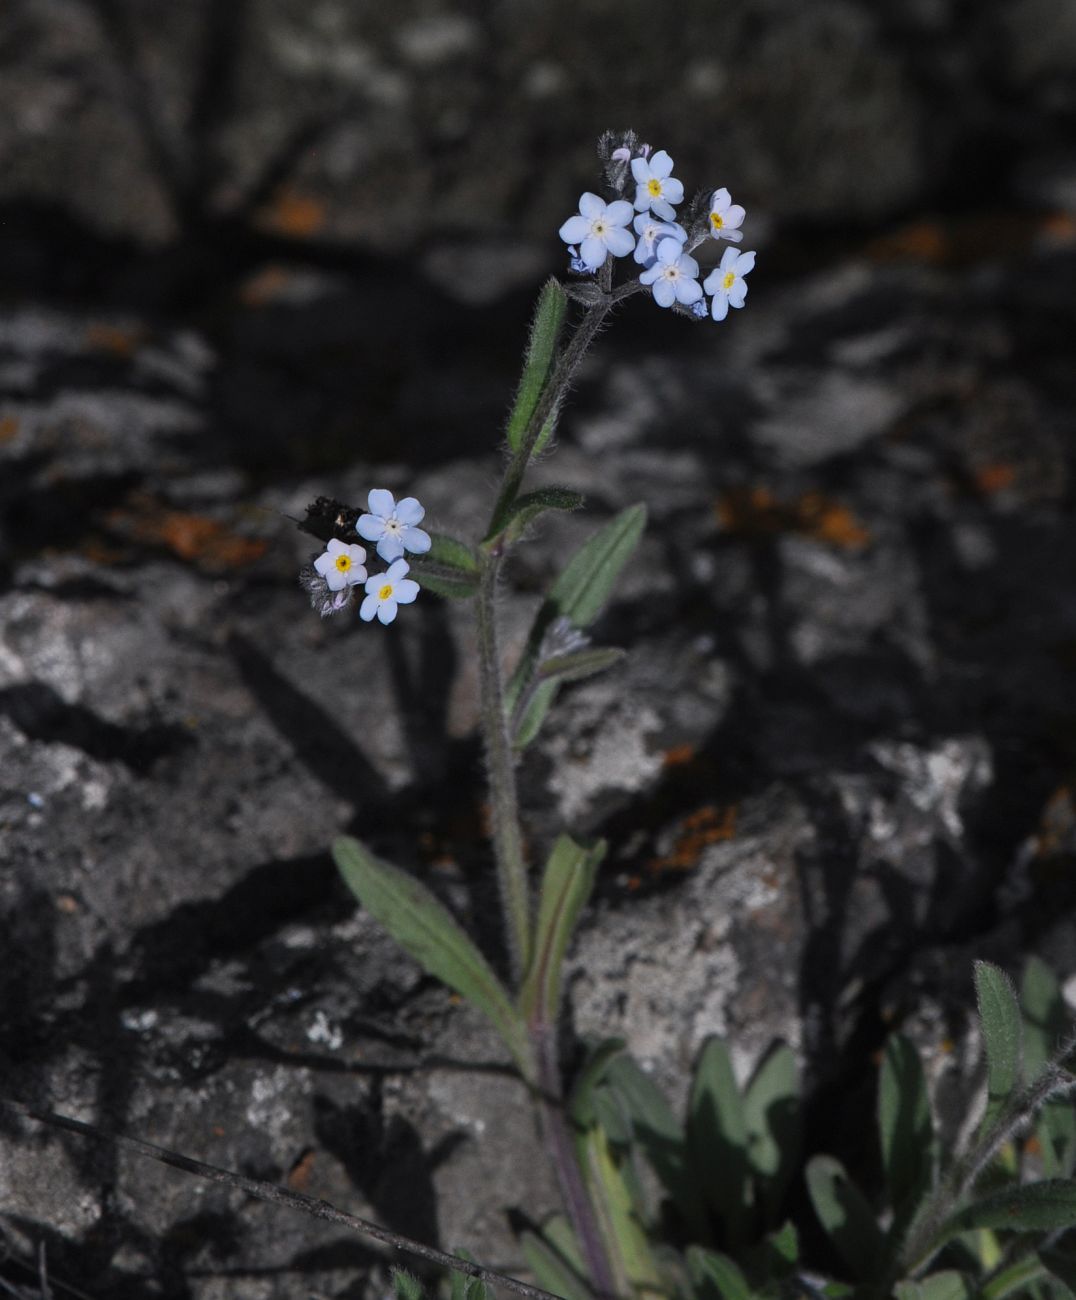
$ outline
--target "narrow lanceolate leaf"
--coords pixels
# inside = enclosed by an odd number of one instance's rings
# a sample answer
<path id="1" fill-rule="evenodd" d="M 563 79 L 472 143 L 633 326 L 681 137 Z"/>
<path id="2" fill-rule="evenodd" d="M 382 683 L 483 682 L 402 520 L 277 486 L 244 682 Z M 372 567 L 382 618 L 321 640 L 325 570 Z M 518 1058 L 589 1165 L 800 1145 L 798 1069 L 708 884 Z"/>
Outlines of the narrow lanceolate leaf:
<path id="1" fill-rule="evenodd" d="M 965 1208 L 950 1218 L 944 1226 L 942 1240 L 971 1229 L 984 1228 L 995 1230 L 1008 1229 L 1019 1232 L 1062 1229 L 1076 1226 L 1076 1182 L 1065 1179 L 1055 1179 L 1015 1187 L 992 1195 Z"/>
<path id="2" fill-rule="evenodd" d="M 1021 999 L 1024 1021 L 1024 1062 L 1026 1077 L 1033 1078 L 1044 1068 L 1066 1036 L 1069 1022 L 1057 977 L 1041 959 L 1033 956 L 1027 961 L 1021 986 Z M 1076 1110 L 1069 1099 L 1046 1103 L 1039 1115 L 1034 1129 L 1040 1145 L 1043 1170 L 1046 1177 L 1070 1176 L 1076 1164 Z"/>
<path id="3" fill-rule="evenodd" d="M 673 1113 L 663 1093 L 630 1055 L 622 1055 L 613 1060 L 606 1073 L 607 1084 L 620 1100 L 630 1120 L 636 1143 L 659 1178 L 696 1240 L 707 1233 L 707 1218 L 700 1191 L 695 1180 L 695 1171 L 688 1161 L 683 1128 Z"/>
<path id="4" fill-rule="evenodd" d="M 893 1292 L 895 1300 L 970 1300 L 976 1290 L 964 1275 L 954 1270 L 946 1270 L 928 1276 L 920 1280 L 910 1280 L 897 1283 Z"/>
<path id="5" fill-rule="evenodd" d="M 478 560 L 471 548 L 457 539 L 441 534 L 431 533 L 431 548 L 427 553 L 413 561 L 411 575 L 423 588 L 443 597 L 460 599 L 473 596 L 477 589 L 479 577 Z"/>
<path id="6" fill-rule="evenodd" d="M 639 504 L 621 511 L 579 549 L 555 582 L 537 614 L 519 663 L 506 689 L 506 706 L 512 716 L 532 686 L 546 632 L 557 619 L 563 617 L 576 628 L 584 629 L 595 621 L 609 599 L 617 579 L 638 545 L 646 522 L 646 506 Z M 536 734 L 555 696 L 557 687 L 555 681 L 539 682 L 528 702 L 523 718 L 517 726 L 515 742 L 521 749 Z"/>
<path id="7" fill-rule="evenodd" d="M 524 1231 L 520 1236 L 520 1244 L 526 1261 L 537 1283 L 541 1288 L 567 1300 L 593 1300 L 592 1294 L 580 1274 L 565 1260 L 563 1256 L 538 1234 L 531 1231 Z"/>
<path id="8" fill-rule="evenodd" d="M 754 1300 L 754 1293 L 742 1271 L 733 1261 L 723 1254 L 696 1246 L 688 1248 L 687 1259 L 690 1276 L 700 1300 Z"/>
<path id="9" fill-rule="evenodd" d="M 761 1186 L 763 1200 L 770 1214 L 777 1209 L 798 1161 L 801 1138 L 801 1119 L 798 1076 L 794 1053 L 782 1043 L 768 1053 L 756 1070 L 744 1094 L 744 1115 L 747 1132 L 748 1161 Z"/>
<path id="10" fill-rule="evenodd" d="M 590 896 L 598 866 L 605 852 L 604 841 L 589 847 L 582 847 L 565 834 L 556 841 L 545 868 L 541 888 L 533 955 L 520 992 L 520 1007 L 524 1017 L 550 1026 L 554 1025 L 559 1004 L 562 970 L 566 949 L 581 911 Z"/>
<path id="11" fill-rule="evenodd" d="M 399 1269 L 393 1268 L 392 1273 L 393 1292 L 397 1300 L 424 1300 L 424 1296 L 422 1286 L 418 1279 L 411 1274 Z"/>
<path id="12" fill-rule="evenodd" d="M 811 1201 L 819 1220 L 850 1271 L 858 1280 L 867 1281 L 875 1279 L 884 1273 L 886 1260 L 884 1238 L 865 1199 L 847 1174 L 840 1162 L 829 1156 L 816 1156 L 809 1161 L 806 1170 L 806 1180 Z"/>
<path id="13" fill-rule="evenodd" d="M 883 1161 L 890 1201 L 899 1221 L 906 1220 L 908 1211 L 932 1182 L 934 1158 L 934 1131 L 924 1073 L 918 1052 L 908 1040 L 899 1035 L 893 1035 L 887 1042 L 879 1080 L 878 1117 Z"/>
<path id="14" fill-rule="evenodd" d="M 742 1098 L 734 1076 L 729 1050 L 723 1040 L 715 1036 L 705 1042 L 696 1066 L 689 1105 L 687 1127 L 687 1150 L 705 1197 L 723 1225 L 727 1242 L 736 1243 L 742 1238 L 746 1224 L 748 1167 L 746 1122 Z"/>
<path id="15" fill-rule="evenodd" d="M 544 513 L 550 511 L 572 512 L 579 509 L 586 503 L 583 495 L 573 490 L 555 486 L 536 489 L 515 499 L 506 511 L 503 519 L 495 520 L 490 533 L 484 541 L 488 541 L 504 532 L 510 541 L 518 539 L 530 523 Z"/>
<path id="16" fill-rule="evenodd" d="M 983 961 L 975 961 L 974 974 L 980 1022 L 986 1051 L 988 1071 L 988 1106 L 983 1129 L 990 1125 L 1004 1102 L 1019 1083 L 1021 1067 L 1022 1039 L 1022 1020 L 1019 1004 L 1013 987 L 1006 974 L 996 966 Z"/>
<path id="17" fill-rule="evenodd" d="M 553 681 L 565 682 L 584 679 L 613 667 L 625 657 L 625 650 L 613 647 L 590 647 L 542 660 L 537 674 L 540 681 Z"/>
<path id="18" fill-rule="evenodd" d="M 594 1122 L 593 1101 L 595 1090 L 601 1082 L 611 1061 L 625 1049 L 625 1039 L 612 1037 L 601 1041 L 591 1049 L 584 1066 L 573 1084 L 568 1103 L 569 1113 L 573 1123 L 580 1128 L 585 1128 Z"/>
<path id="19" fill-rule="evenodd" d="M 469 1000 L 492 1021 L 523 1073 L 529 1076 L 529 1054 L 525 1028 L 508 995 L 487 962 L 450 913 L 425 886 L 405 872 L 369 853 L 357 840 L 343 836 L 333 844 L 333 856 L 344 880 L 363 906 L 423 968 Z"/>
<path id="20" fill-rule="evenodd" d="M 513 407 L 509 417 L 506 434 L 509 447 L 513 452 L 520 449 L 529 423 L 538 405 L 555 360 L 557 342 L 567 308 L 567 298 L 561 285 L 556 279 L 550 278 L 541 289 L 523 370 Z"/>

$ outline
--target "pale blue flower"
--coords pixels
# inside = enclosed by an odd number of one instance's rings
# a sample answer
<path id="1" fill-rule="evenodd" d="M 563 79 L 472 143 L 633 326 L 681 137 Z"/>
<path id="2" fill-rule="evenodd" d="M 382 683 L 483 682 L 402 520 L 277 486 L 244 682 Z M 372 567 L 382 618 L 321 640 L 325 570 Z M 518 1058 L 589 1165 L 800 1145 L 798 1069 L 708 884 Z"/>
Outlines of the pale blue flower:
<path id="1" fill-rule="evenodd" d="M 732 203 L 731 196 L 727 188 L 721 188 L 713 193 L 711 200 L 711 209 L 709 214 L 710 232 L 714 238 L 722 238 L 738 244 L 743 238 L 743 232 L 739 229 L 745 217 L 745 209 L 740 205 Z"/>
<path id="2" fill-rule="evenodd" d="M 661 221 L 650 213 L 642 212 L 634 218 L 633 226 L 638 237 L 634 254 L 634 260 L 644 266 L 651 266 L 655 258 L 657 245 L 663 238 L 673 238 L 679 240 L 682 245 L 687 241 L 687 232 L 679 223 Z"/>
<path id="3" fill-rule="evenodd" d="M 753 268 L 755 261 L 755 251 L 740 252 L 731 247 L 725 250 L 720 263 L 709 275 L 703 285 L 706 292 L 712 295 L 711 314 L 715 321 L 725 320 L 730 306 L 742 309 L 748 288 L 743 277 Z"/>
<path id="4" fill-rule="evenodd" d="M 370 490 L 368 498 L 369 513 L 360 516 L 355 529 L 362 538 L 376 543 L 377 554 L 388 563 L 397 560 L 407 551 L 417 554 L 428 552 L 432 544 L 429 534 L 416 526 L 424 519 L 425 510 L 416 498 L 408 497 L 396 502 L 391 492 L 384 489 Z"/>
<path id="5" fill-rule="evenodd" d="M 653 287 L 654 300 L 663 308 L 669 308 L 675 301 L 688 306 L 702 298 L 702 290 L 698 282 L 699 266 L 696 260 L 683 252 L 683 245 L 675 238 L 665 238 L 657 246 L 656 262 L 640 274 L 640 283 Z"/>
<path id="6" fill-rule="evenodd" d="M 365 621 L 370 621 L 376 616 L 382 624 L 387 625 L 395 619 L 399 605 L 413 603 L 421 589 L 417 582 L 404 576 L 409 572 L 409 565 L 406 560 L 398 559 L 383 574 L 371 576 L 365 584 L 366 595 L 359 610 L 360 618 Z"/>
<path id="7" fill-rule="evenodd" d="M 559 230 L 560 237 L 569 245 L 579 245 L 579 256 L 587 270 L 595 271 L 604 265 L 610 252 L 616 256 L 626 256 L 635 246 L 634 236 L 625 228 L 634 216 L 632 206 L 624 200 L 617 200 L 609 204 L 595 194 L 588 192 L 582 195 L 579 202 L 579 213 L 566 221 Z"/>
<path id="8" fill-rule="evenodd" d="M 631 163 L 631 170 L 637 186 L 634 208 L 638 211 L 651 211 L 661 219 L 671 222 L 675 216 L 674 204 L 681 202 L 684 196 L 684 188 L 682 182 L 672 176 L 673 161 L 666 151 L 660 150 L 650 158 L 634 158 Z"/>

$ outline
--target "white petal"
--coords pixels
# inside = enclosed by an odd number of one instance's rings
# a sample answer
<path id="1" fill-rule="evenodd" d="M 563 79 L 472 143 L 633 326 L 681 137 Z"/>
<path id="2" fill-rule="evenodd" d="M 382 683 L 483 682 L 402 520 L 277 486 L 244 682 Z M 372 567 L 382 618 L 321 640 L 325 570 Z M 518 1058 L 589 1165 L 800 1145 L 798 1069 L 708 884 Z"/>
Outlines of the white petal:
<path id="1" fill-rule="evenodd" d="M 715 294 L 719 292 L 721 276 L 719 270 L 714 268 L 702 283 L 702 287 L 707 294 Z"/>
<path id="2" fill-rule="evenodd" d="M 727 272 L 732 269 L 739 255 L 735 249 L 731 248 L 727 248 L 723 254 L 718 268 L 723 272 Z"/>
<path id="3" fill-rule="evenodd" d="M 616 227 L 608 231 L 605 241 L 608 248 L 615 256 L 625 256 L 632 251 L 635 245 L 635 238 L 630 232 L 622 227 Z"/>
<path id="4" fill-rule="evenodd" d="M 330 591 L 338 591 L 344 588 L 347 584 L 347 575 L 334 567 L 325 573 L 325 581 Z"/>
<path id="5" fill-rule="evenodd" d="M 397 601 L 391 597 L 388 599 L 379 603 L 377 610 L 377 618 L 383 625 L 387 625 L 395 619 L 398 607 Z"/>
<path id="6" fill-rule="evenodd" d="M 606 245 L 602 240 L 589 235 L 580 245 L 580 256 L 585 264 L 592 270 L 597 270 L 605 263 L 608 255 Z"/>
<path id="7" fill-rule="evenodd" d="M 575 215 L 570 218 L 560 227 L 559 235 L 566 243 L 577 244 L 585 237 L 589 229 L 589 223 L 582 215 Z"/>
<path id="8" fill-rule="evenodd" d="M 402 556 L 404 548 L 401 540 L 397 537 L 386 533 L 379 540 L 376 547 L 377 553 L 386 562 L 390 563 Z"/>
<path id="9" fill-rule="evenodd" d="M 684 188 L 682 182 L 675 178 L 670 177 L 663 182 L 662 191 L 663 198 L 674 204 L 679 203 L 683 200 L 684 194 Z"/>
<path id="10" fill-rule="evenodd" d="M 682 243 L 686 243 L 688 236 L 686 229 L 678 223 L 674 222 L 665 223 L 665 231 L 672 237 L 677 239 Z"/>
<path id="11" fill-rule="evenodd" d="M 728 300 L 727 296 L 722 290 L 714 294 L 711 309 L 712 318 L 716 321 L 722 321 L 727 317 L 728 311 Z"/>
<path id="12" fill-rule="evenodd" d="M 385 574 L 376 574 L 371 576 L 366 580 L 365 587 L 366 592 L 370 595 L 375 595 L 383 583 Z"/>
<path id="13" fill-rule="evenodd" d="M 652 285 L 660 274 L 662 269 L 660 265 L 656 261 L 653 265 L 645 270 L 640 276 L 640 283 L 647 286 Z"/>
<path id="14" fill-rule="evenodd" d="M 744 276 L 752 270 L 755 264 L 755 255 L 754 250 L 742 253 L 734 253 L 737 259 L 733 267 L 738 276 Z"/>
<path id="15" fill-rule="evenodd" d="M 334 557 L 344 552 L 348 549 L 349 545 L 335 538 L 331 538 L 327 544 L 327 553 Z"/>
<path id="16" fill-rule="evenodd" d="M 734 308 L 741 308 L 743 307 L 748 287 L 742 279 L 737 279 L 729 291 L 728 296 L 730 306 Z"/>
<path id="17" fill-rule="evenodd" d="M 383 535 L 385 528 L 385 519 L 371 514 L 363 514 L 356 523 L 356 531 L 364 540 L 375 541 Z"/>
<path id="18" fill-rule="evenodd" d="M 668 221 L 672 221 L 676 214 L 672 204 L 668 202 L 663 198 L 654 198 L 651 202 L 651 210 L 663 220 Z"/>
<path id="19" fill-rule="evenodd" d="M 683 304 L 688 305 L 699 300 L 702 296 L 702 290 L 697 280 L 680 278 L 675 285 L 676 299 Z"/>
<path id="20" fill-rule="evenodd" d="M 355 544 L 351 544 L 347 547 L 353 565 L 361 565 L 365 562 L 366 554 L 365 549 Z"/>
<path id="21" fill-rule="evenodd" d="M 658 243 L 656 253 L 658 261 L 663 265 L 671 265 L 678 262 L 682 254 L 682 247 L 678 240 L 671 238 L 664 238 Z"/>
<path id="22" fill-rule="evenodd" d="M 369 594 L 365 598 L 360 606 L 359 615 L 361 619 L 368 622 L 372 620 L 376 614 L 379 603 L 375 594 Z"/>
<path id="23" fill-rule="evenodd" d="M 425 512 L 424 508 L 415 497 L 406 497 L 397 503 L 395 513 L 397 520 L 405 526 L 411 526 L 419 524 L 423 519 Z"/>
<path id="24" fill-rule="evenodd" d="M 424 554 L 430 550 L 432 543 L 430 535 L 425 531 L 418 528 L 408 527 L 403 530 L 402 539 L 405 549 L 416 554 Z"/>
<path id="25" fill-rule="evenodd" d="M 730 227 L 735 228 L 741 226 L 746 214 L 745 208 L 740 205 L 731 205 L 724 217 L 726 228 Z"/>
<path id="26" fill-rule="evenodd" d="M 651 171 L 650 166 L 646 159 L 640 158 L 634 158 L 631 163 L 631 169 L 633 177 L 638 184 L 643 186 L 651 177 Z"/>
<path id="27" fill-rule="evenodd" d="M 647 212 L 641 212 L 634 217 L 633 227 L 637 234 L 643 235 L 646 227 L 652 220 Z"/>
<path id="28" fill-rule="evenodd" d="M 634 202 L 634 207 L 638 212 L 646 213 L 650 210 L 652 199 L 644 186 L 638 186 L 636 196 Z"/>
<path id="29" fill-rule="evenodd" d="M 592 220 L 602 214 L 606 208 L 605 201 L 598 196 L 590 192 L 586 192 L 581 197 L 579 203 L 579 210 L 583 217 Z"/>
<path id="30" fill-rule="evenodd" d="M 723 213 L 731 202 L 731 195 L 727 188 L 723 187 L 714 191 L 711 200 L 711 211 L 715 211 Z"/>
<path id="31" fill-rule="evenodd" d="M 368 576 L 366 568 L 361 564 L 352 566 L 345 575 L 346 585 L 350 586 L 365 582 Z"/>
<path id="32" fill-rule="evenodd" d="M 652 155 L 649 162 L 651 173 L 656 177 L 663 180 L 671 174 L 674 164 L 667 151 L 661 150 Z"/>
<path id="33" fill-rule="evenodd" d="M 698 261 L 689 255 L 683 254 L 679 260 L 679 265 L 682 275 L 693 278 L 697 278 L 700 272 Z"/>
<path id="34" fill-rule="evenodd" d="M 624 200 L 616 200 L 607 207 L 605 215 L 607 221 L 614 226 L 626 226 L 632 218 L 633 212 L 632 205 Z"/>
<path id="35" fill-rule="evenodd" d="M 654 284 L 653 294 L 658 305 L 664 308 L 670 307 L 675 300 L 676 292 L 671 282 L 667 278 L 663 277 Z"/>
<path id="36" fill-rule="evenodd" d="M 641 238 L 636 246 L 634 254 L 634 260 L 642 266 L 654 265 L 656 259 L 651 251 L 649 251 L 646 242 Z"/>
<path id="37" fill-rule="evenodd" d="M 718 232 L 714 232 L 717 238 L 723 238 L 731 242 L 737 243 L 741 242 L 744 236 L 744 232 L 736 229 L 725 228 L 724 230 Z"/>
<path id="38" fill-rule="evenodd" d="M 415 600 L 420 590 L 418 582 L 405 578 L 394 585 L 394 598 L 401 604 L 410 604 Z"/>
<path id="39" fill-rule="evenodd" d="M 392 516 L 395 506 L 395 501 L 392 493 L 384 489 L 373 489 L 368 496 L 369 513 L 386 519 Z"/>
<path id="40" fill-rule="evenodd" d="M 330 570 L 335 569 L 335 562 L 331 554 L 324 553 L 315 560 L 314 565 L 315 570 L 324 577 Z"/>

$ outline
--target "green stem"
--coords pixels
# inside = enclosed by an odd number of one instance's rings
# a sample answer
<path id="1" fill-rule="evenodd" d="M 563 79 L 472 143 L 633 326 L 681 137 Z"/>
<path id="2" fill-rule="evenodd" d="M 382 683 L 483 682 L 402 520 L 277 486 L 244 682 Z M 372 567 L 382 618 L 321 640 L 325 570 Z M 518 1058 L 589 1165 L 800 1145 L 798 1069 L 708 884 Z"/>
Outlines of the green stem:
<path id="1" fill-rule="evenodd" d="M 484 556 L 476 602 L 482 722 L 485 744 L 491 805 L 492 835 L 502 910 L 505 917 L 515 979 L 517 984 L 529 962 L 532 943 L 530 901 L 519 814 L 512 746 L 505 709 L 495 617 L 495 599 L 501 556 L 492 552 Z"/>

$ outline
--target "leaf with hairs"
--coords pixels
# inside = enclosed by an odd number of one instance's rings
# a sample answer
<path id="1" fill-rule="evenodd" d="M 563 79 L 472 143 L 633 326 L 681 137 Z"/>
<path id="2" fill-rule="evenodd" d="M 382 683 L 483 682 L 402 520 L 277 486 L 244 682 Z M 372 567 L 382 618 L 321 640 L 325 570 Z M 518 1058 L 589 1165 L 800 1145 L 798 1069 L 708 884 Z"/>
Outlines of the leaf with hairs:
<path id="1" fill-rule="evenodd" d="M 949 1218 L 943 1228 L 941 1240 L 977 1228 L 1023 1232 L 1034 1231 L 1052 1231 L 1076 1226 L 1076 1182 L 1066 1179 L 1053 1179 L 1010 1188 L 993 1194 L 964 1208 Z"/>
<path id="2" fill-rule="evenodd" d="M 811 1201 L 819 1220 L 850 1271 L 857 1280 L 866 1282 L 876 1280 L 884 1273 L 887 1258 L 885 1240 L 866 1201 L 839 1161 L 829 1156 L 820 1155 L 812 1158 L 806 1167 L 806 1181 Z"/>
<path id="3" fill-rule="evenodd" d="M 935 1136 L 925 1077 L 919 1055 L 914 1046 L 904 1037 L 894 1033 L 887 1041 L 879 1078 L 878 1117 L 882 1154 L 890 1204 L 894 1211 L 897 1236 L 921 1198 L 932 1184 L 935 1158 Z"/>
<path id="4" fill-rule="evenodd" d="M 692 1245 L 687 1252 L 687 1261 L 690 1276 L 700 1300 L 755 1300 L 756 1295 L 739 1266 L 731 1259 L 720 1253 Z"/>
<path id="5" fill-rule="evenodd" d="M 945 1270 L 920 1279 L 898 1282 L 894 1288 L 894 1300 L 971 1300 L 976 1293 L 974 1286 L 964 1275 L 954 1270 Z"/>
<path id="6" fill-rule="evenodd" d="M 988 1075 L 988 1104 L 981 1131 L 985 1134 L 1020 1081 L 1022 1046 L 1022 1018 L 1015 991 L 1009 978 L 1000 968 L 984 961 L 975 961 L 974 975 L 980 1023 L 987 1057 Z"/>
<path id="7" fill-rule="evenodd" d="M 581 1129 L 595 1122 L 593 1107 L 593 1098 L 595 1091 L 601 1083 L 607 1068 L 612 1059 L 626 1049 L 625 1039 L 614 1037 L 602 1040 L 590 1049 L 588 1056 L 572 1087 L 568 1104 L 569 1113 L 574 1124 Z"/>
<path id="8" fill-rule="evenodd" d="M 704 1195 L 724 1226 L 727 1240 L 734 1244 L 742 1240 L 747 1224 L 749 1167 L 747 1153 L 748 1138 L 743 1100 L 735 1079 L 728 1047 L 720 1037 L 707 1038 L 699 1055 L 694 1074 L 687 1119 L 687 1150 Z"/>
<path id="9" fill-rule="evenodd" d="M 778 1208 L 797 1164 L 800 1149 L 802 1120 L 800 1107 L 798 1073 L 794 1054 L 787 1045 L 777 1044 L 761 1061 L 748 1085 L 744 1095 L 744 1116 L 747 1133 L 749 1163 L 757 1178 L 768 1214 L 773 1215 Z"/>
<path id="10" fill-rule="evenodd" d="M 507 442 L 512 451 L 518 451 L 522 445 L 527 428 L 538 406 L 555 361 L 557 343 L 567 309 L 567 297 L 559 281 L 552 277 L 544 284 L 540 293 L 531 332 L 523 370 L 506 431 Z"/>
<path id="11" fill-rule="evenodd" d="M 561 487 L 552 486 L 537 489 L 517 497 L 505 511 L 503 519 L 496 520 L 484 541 L 488 543 L 495 537 L 505 534 L 509 542 L 514 542 L 522 535 L 527 526 L 542 514 L 551 510 L 569 512 L 580 509 L 586 503 L 583 495 L 573 490 Z"/>
<path id="12" fill-rule="evenodd" d="M 525 1076 L 529 1077 L 530 1053 L 525 1026 L 502 985 L 478 949 L 439 900 L 414 877 L 369 853 L 359 841 L 344 836 L 333 842 L 333 856 L 344 880 L 363 906 L 423 968 L 469 1000 L 489 1017 Z"/>

